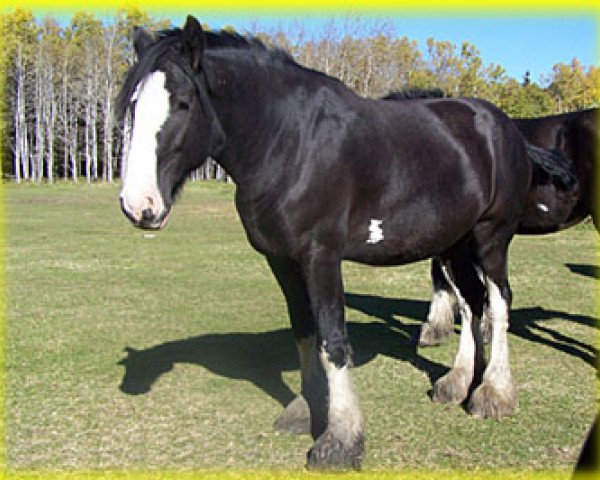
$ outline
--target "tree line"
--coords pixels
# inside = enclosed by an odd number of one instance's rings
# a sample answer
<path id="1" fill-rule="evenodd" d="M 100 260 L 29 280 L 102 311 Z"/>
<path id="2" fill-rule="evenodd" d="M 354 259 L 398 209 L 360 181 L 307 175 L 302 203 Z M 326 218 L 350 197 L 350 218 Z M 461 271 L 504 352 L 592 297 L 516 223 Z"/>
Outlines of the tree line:
<path id="1" fill-rule="evenodd" d="M 127 68 L 135 61 L 131 38 L 134 26 L 142 26 L 152 31 L 171 27 L 169 20 L 156 20 L 142 10 L 132 7 L 117 11 L 110 22 L 104 22 L 92 14 L 81 12 L 73 15 L 68 25 L 62 25 L 53 17 L 37 20 L 32 12 L 19 9 L 0 15 L 0 36 L 3 48 L 0 67 L 3 80 L 2 169 L 3 177 L 19 181 L 52 182 L 58 179 L 77 181 L 114 181 L 119 175 L 119 158 L 126 145 L 129 125 L 127 121 L 117 123 L 114 117 L 114 102 Z M 530 79 L 527 71 L 521 80 L 510 77 L 501 65 L 484 63 L 476 46 L 466 41 L 459 46 L 447 41 L 429 38 L 423 51 L 414 39 L 394 36 L 384 22 L 367 28 L 359 18 L 340 27 L 333 20 L 318 39 L 307 38 L 300 27 L 292 36 L 281 29 L 270 32 L 250 32 L 269 46 L 285 49 L 301 64 L 338 78 L 361 95 L 376 98 L 395 90 L 440 88 L 447 97 L 473 96 L 489 100 L 514 117 L 540 116 L 598 106 L 600 99 L 600 75 L 598 67 L 582 65 L 576 58 L 569 64 L 557 63 L 544 78 L 542 86 Z M 193 177 L 226 179 L 226 174 L 210 159 Z"/>

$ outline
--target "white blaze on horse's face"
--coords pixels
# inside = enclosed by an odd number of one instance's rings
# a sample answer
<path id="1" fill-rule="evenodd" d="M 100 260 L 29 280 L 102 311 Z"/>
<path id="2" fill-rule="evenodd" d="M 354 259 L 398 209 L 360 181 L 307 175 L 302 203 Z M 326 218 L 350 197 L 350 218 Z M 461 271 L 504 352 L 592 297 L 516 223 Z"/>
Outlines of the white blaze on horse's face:
<path id="1" fill-rule="evenodd" d="M 169 99 L 170 95 L 166 87 L 166 76 L 164 72 L 155 71 L 140 82 L 132 98 L 135 102 L 133 114 L 134 120 L 131 137 L 130 147 L 126 155 L 125 163 L 126 167 L 123 188 L 120 196 L 123 210 L 132 221 L 141 226 L 152 228 L 161 228 L 166 214 L 165 207 L 158 183 L 157 166 L 157 136 L 169 116 Z"/>

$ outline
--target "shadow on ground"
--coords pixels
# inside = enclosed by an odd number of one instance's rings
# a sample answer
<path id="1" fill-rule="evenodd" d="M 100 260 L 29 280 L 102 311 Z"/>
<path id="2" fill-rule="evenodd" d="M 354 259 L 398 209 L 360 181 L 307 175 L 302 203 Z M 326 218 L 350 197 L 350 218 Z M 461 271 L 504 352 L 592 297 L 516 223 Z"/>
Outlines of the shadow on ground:
<path id="1" fill-rule="evenodd" d="M 182 363 L 199 365 L 218 375 L 228 378 L 248 380 L 283 405 L 287 404 L 296 396 L 282 380 L 282 372 L 298 370 L 298 357 L 290 329 L 281 329 L 259 333 L 240 333 L 210 334 L 167 342 L 142 350 L 126 347 L 126 357 L 118 363 L 126 369 L 119 389 L 125 393 L 133 395 L 148 393 L 160 376 L 172 370 L 175 364 Z M 432 383 L 448 371 L 448 367 L 419 356 L 413 339 L 418 335 L 419 325 L 403 323 L 393 318 L 396 313 L 411 318 L 424 318 L 428 307 L 426 302 L 409 300 L 388 299 L 367 295 L 347 294 L 347 307 L 361 311 L 380 320 L 364 323 L 348 321 L 349 334 L 354 348 L 354 363 L 358 367 L 369 362 L 378 355 L 382 355 L 408 362 L 428 375 Z"/>
<path id="2" fill-rule="evenodd" d="M 172 370 L 175 364 L 184 363 L 199 365 L 218 375 L 232 379 L 243 379 L 251 382 L 283 405 L 287 405 L 295 396 L 282 379 L 282 373 L 298 369 L 298 359 L 292 335 L 288 328 L 258 333 L 240 333 L 210 334 L 167 342 L 142 350 L 126 347 L 126 357 L 119 362 L 125 369 L 120 389 L 125 393 L 133 395 L 147 393 L 160 376 Z M 352 309 L 359 311 L 377 320 L 369 322 L 348 322 L 349 335 L 355 351 L 354 360 L 356 366 L 364 365 L 380 355 L 407 362 L 427 374 L 432 384 L 449 370 L 448 366 L 437 363 L 419 355 L 415 340 L 418 336 L 420 323 L 405 323 L 398 319 L 423 320 L 427 316 L 428 302 L 424 301 L 386 298 L 377 296 L 347 293 L 346 300 L 350 318 Z M 598 322 L 593 318 L 539 307 L 512 310 L 510 333 L 526 340 L 548 346 L 577 357 L 595 367 L 597 350 L 594 346 L 581 342 L 544 325 L 545 320 L 560 319 L 598 328 Z"/>
<path id="3" fill-rule="evenodd" d="M 600 268 L 594 265 L 586 264 L 565 264 L 566 267 L 573 273 L 592 278 L 596 279 L 600 278 Z"/>

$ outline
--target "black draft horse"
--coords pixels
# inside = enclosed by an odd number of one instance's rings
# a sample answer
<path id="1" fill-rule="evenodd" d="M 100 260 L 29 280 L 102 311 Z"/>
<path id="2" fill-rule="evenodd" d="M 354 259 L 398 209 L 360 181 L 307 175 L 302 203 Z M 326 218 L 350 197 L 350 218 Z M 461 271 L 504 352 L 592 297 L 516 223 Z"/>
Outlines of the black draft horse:
<path id="1" fill-rule="evenodd" d="M 598 109 L 594 108 L 564 114 L 528 119 L 513 119 L 524 135 L 526 140 L 539 147 L 561 151 L 572 163 L 578 182 L 578 188 L 576 202 L 572 204 L 570 196 L 554 183 L 547 181 L 535 186 L 530 196 L 517 232 L 521 234 L 547 234 L 568 228 L 580 222 L 591 215 L 596 230 L 600 232 L 600 218 L 597 206 L 596 170 L 597 162 L 597 148 L 599 139 L 598 116 Z"/>
<path id="2" fill-rule="evenodd" d="M 504 113 L 486 101 L 435 99 L 404 103 L 368 100 L 360 97 L 337 80 L 300 66 L 284 52 L 264 47 L 259 41 L 229 33 L 204 32 L 196 19 L 189 15 L 183 28 L 162 32 L 155 40 L 143 30 L 136 31 L 134 44 L 139 60 L 129 71 L 118 100 L 121 115 L 130 110 L 133 118 L 130 147 L 124 157 L 124 179 L 120 199 L 123 212 L 136 227 L 155 230 L 165 225 L 175 197 L 189 174 L 210 156 L 220 162 L 237 184 L 235 204 L 251 245 L 266 258 L 284 294 L 300 359 L 301 395 L 309 408 L 313 445 L 307 455 L 308 467 L 359 467 L 364 453 L 363 419 L 350 378 L 351 351 L 346 328 L 341 264 L 344 259 L 372 265 L 399 265 L 437 255 L 459 301 L 463 322 L 459 350 L 450 372 L 433 384 L 434 401 L 459 404 L 471 394 L 468 408 L 474 416 L 500 418 L 513 412 L 517 399 L 508 358 L 507 333 L 511 295 L 507 274 L 507 249 L 519 223 L 533 174 L 521 133 Z M 485 368 L 477 320 L 482 314 L 484 295 L 489 299 L 494 334 L 489 362 Z M 469 262 L 475 268 L 468 270 L 453 268 Z M 300 402 L 293 401 L 283 415 L 290 413 Z M 481 288 L 476 269 L 486 283 Z"/>
<path id="3" fill-rule="evenodd" d="M 596 230 L 600 232 L 600 218 L 596 198 L 597 194 L 596 181 L 597 147 L 599 141 L 598 128 L 598 109 L 589 109 L 580 111 L 538 118 L 514 120 L 528 141 L 537 146 L 562 152 L 569 161 L 578 183 L 577 187 L 574 191 L 546 175 L 538 175 L 532 186 L 516 233 L 542 235 L 556 232 L 575 225 L 591 215 Z M 445 342 L 453 332 L 457 303 L 451 286 L 445 279 L 439 260 L 434 257 L 431 267 L 433 290 L 432 300 L 426 322 L 421 327 L 419 338 L 419 347 L 435 346 Z M 484 341 L 487 341 L 490 333 L 486 316 L 484 314 L 483 329 Z M 421 97 L 427 95 L 421 92 Z"/>

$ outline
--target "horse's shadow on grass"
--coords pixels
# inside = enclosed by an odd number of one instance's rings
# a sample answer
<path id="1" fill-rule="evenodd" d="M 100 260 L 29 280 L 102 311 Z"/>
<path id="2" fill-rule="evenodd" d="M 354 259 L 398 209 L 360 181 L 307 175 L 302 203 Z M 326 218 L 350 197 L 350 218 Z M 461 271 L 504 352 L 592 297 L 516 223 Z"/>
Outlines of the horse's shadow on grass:
<path id="1" fill-rule="evenodd" d="M 545 320 L 560 319 L 598 329 L 599 325 L 598 320 L 592 317 L 545 309 L 542 306 L 518 309 L 511 312 L 511 320 L 509 332 L 526 340 L 548 346 L 581 359 L 592 367 L 597 368 L 597 348 L 590 344 L 585 343 L 573 338 L 543 324 Z"/>
<path id="2" fill-rule="evenodd" d="M 600 269 L 597 265 L 583 264 L 574 264 L 568 263 L 564 265 L 573 273 L 592 278 L 596 279 L 600 279 Z"/>
<path id="3" fill-rule="evenodd" d="M 596 318 L 554 310 L 550 310 L 537 306 L 511 310 L 511 316 L 509 332 L 526 340 L 548 346 L 578 358 L 596 368 L 597 364 L 597 348 L 593 345 L 585 343 L 573 338 L 543 324 L 546 320 L 559 319 L 565 320 L 571 323 L 583 325 L 598 329 L 600 324 Z M 405 328 L 397 319 L 398 315 L 418 320 L 425 319 L 428 311 L 428 303 L 419 301 L 401 300 L 366 295 L 348 294 L 345 301 L 349 307 L 359 310 L 366 314 L 380 318 L 393 327 Z M 410 334 L 411 343 L 416 343 L 420 329 L 420 325 L 408 326 Z M 595 267 L 581 269 L 586 272 L 595 272 Z"/>
<path id="4" fill-rule="evenodd" d="M 298 357 L 290 329 L 285 328 L 261 333 L 240 333 L 210 334 L 167 342 L 142 350 L 126 347 L 126 357 L 118 363 L 126 368 L 120 388 L 125 393 L 133 395 L 148 393 L 160 376 L 172 370 L 175 364 L 184 363 L 199 365 L 220 376 L 250 381 L 284 406 L 296 396 L 283 380 L 281 373 L 298 369 Z M 448 366 L 436 363 L 418 354 L 416 343 L 421 323 L 403 323 L 399 317 L 422 321 L 427 316 L 428 302 L 348 293 L 346 297 L 346 304 L 350 310 L 357 310 L 379 320 L 366 323 L 348 322 L 349 335 L 354 348 L 354 365 L 359 367 L 382 355 L 409 363 L 427 374 L 432 384 L 449 370 Z M 512 310 L 510 333 L 530 341 L 549 346 L 565 353 L 578 357 L 595 368 L 597 351 L 595 347 L 567 336 L 542 324 L 546 320 L 558 318 L 581 324 L 599 328 L 595 318 L 536 307 Z"/>
<path id="5" fill-rule="evenodd" d="M 172 370 L 175 364 L 182 363 L 199 365 L 218 375 L 232 379 L 240 379 L 252 382 L 284 406 L 296 396 L 282 379 L 282 372 L 298 370 L 299 366 L 298 356 L 290 329 L 285 329 L 256 333 L 240 333 L 210 334 L 167 342 L 142 350 L 126 347 L 126 357 L 118 363 L 126 369 L 119 389 L 125 393 L 135 395 L 148 393 L 160 376 Z M 359 367 L 371 361 L 379 354 L 410 363 L 427 374 L 432 383 L 448 371 L 448 367 L 419 356 L 414 339 L 419 329 L 419 324 L 404 324 L 394 319 L 393 314 L 401 312 L 405 317 L 424 318 L 428 307 L 426 302 L 407 300 L 394 300 L 362 295 L 347 294 L 346 300 L 349 307 L 384 320 L 366 323 L 348 322 L 349 335 L 354 348 L 354 366 Z"/>

